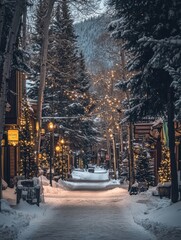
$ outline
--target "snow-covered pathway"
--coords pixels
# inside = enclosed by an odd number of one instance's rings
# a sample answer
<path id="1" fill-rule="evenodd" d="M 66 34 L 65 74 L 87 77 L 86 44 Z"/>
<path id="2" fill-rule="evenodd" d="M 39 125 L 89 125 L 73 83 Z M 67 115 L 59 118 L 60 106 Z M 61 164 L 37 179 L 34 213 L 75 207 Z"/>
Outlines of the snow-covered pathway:
<path id="1" fill-rule="evenodd" d="M 155 187 L 150 187 L 149 191 L 130 196 L 127 190 L 128 188 L 126 183 L 119 187 L 106 191 L 68 191 L 57 186 L 51 187 L 47 185 L 44 187 L 45 203 L 41 203 L 39 208 L 37 205 L 31 205 L 24 201 L 20 201 L 20 204 L 16 205 L 16 196 L 13 189 L 9 188 L 3 191 L 2 212 L 0 212 L 0 240 L 34 240 L 35 233 L 44 226 L 43 232 L 45 233 L 44 240 L 51 238 L 47 235 L 47 229 L 55 229 L 54 233 L 59 229 L 64 233 L 69 231 L 69 234 L 76 230 L 82 230 L 82 235 L 79 233 L 70 239 L 75 240 L 82 237 L 91 240 L 94 229 L 94 240 L 102 238 L 106 239 L 105 234 L 115 237 L 119 234 L 118 239 L 132 239 L 133 233 L 136 240 L 138 234 L 146 235 L 152 240 L 156 235 L 157 240 L 181 240 L 181 200 L 174 204 L 171 203 L 170 199 L 166 198 L 161 199 L 157 196 L 151 194 L 155 191 Z M 155 236 L 150 236 L 142 227 L 153 233 Z M 67 240 L 62 237 L 60 240 Z M 50 222 L 52 222 L 50 227 Z"/>
<path id="2" fill-rule="evenodd" d="M 142 240 L 152 240 L 156 239 L 151 233 L 145 230 L 142 226 L 138 225 L 134 222 L 131 210 L 131 202 L 123 196 L 127 195 L 127 190 L 121 189 L 112 189 L 114 190 L 100 191 L 62 191 L 59 196 L 58 194 L 55 202 L 55 194 L 53 197 L 50 193 L 46 193 L 46 204 L 55 205 L 50 214 L 46 215 L 46 218 L 37 225 L 36 219 L 29 230 L 24 232 L 19 239 L 28 240 L 37 239 L 41 240 L 50 239 L 55 240 L 59 239 L 74 240 L 115 240 L 119 239 L 128 240 L 133 240 L 137 239 Z"/>

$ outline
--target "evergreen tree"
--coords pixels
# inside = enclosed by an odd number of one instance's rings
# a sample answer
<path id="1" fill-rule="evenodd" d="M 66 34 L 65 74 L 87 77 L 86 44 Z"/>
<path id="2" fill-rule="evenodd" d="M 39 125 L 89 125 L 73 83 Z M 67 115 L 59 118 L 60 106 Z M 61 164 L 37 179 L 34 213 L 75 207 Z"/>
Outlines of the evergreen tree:
<path id="1" fill-rule="evenodd" d="M 132 119 L 139 118 L 145 115 L 158 116 L 158 114 L 164 115 L 166 106 L 168 102 L 168 97 L 167 93 L 172 80 L 165 68 L 171 65 L 175 68 L 177 68 L 179 63 L 170 62 L 170 57 L 172 58 L 176 55 L 175 51 L 173 55 L 173 49 L 163 45 L 157 46 L 154 42 L 149 39 L 150 36 L 155 39 L 166 39 L 172 36 L 176 37 L 179 36 L 179 17 L 177 13 L 176 7 L 173 2 L 163 1 L 137 1 L 133 3 L 132 1 L 123 1 L 119 2 L 111 1 L 115 4 L 118 11 L 118 16 L 122 16 L 122 22 L 117 23 L 116 27 L 112 24 L 114 37 L 120 37 L 125 40 L 125 48 L 133 53 L 133 57 L 128 66 L 129 70 L 134 71 L 134 75 L 127 84 L 128 84 L 131 91 L 130 107 L 131 109 L 127 112 Z M 122 24 L 126 22 L 128 24 Z"/>
<path id="2" fill-rule="evenodd" d="M 162 183 L 171 181 L 170 163 L 170 156 L 169 149 L 165 146 L 163 146 L 162 149 L 162 158 L 158 173 L 159 177 L 159 182 L 161 182 Z"/>
<path id="3" fill-rule="evenodd" d="M 176 202 L 178 199 L 178 193 L 177 170 L 174 149 L 175 140 L 173 123 L 174 119 L 175 109 L 174 102 L 178 100 L 178 92 L 179 88 L 174 88 L 172 75 L 170 74 L 168 66 L 176 70 L 180 68 L 180 49 L 179 47 L 162 44 L 167 39 L 173 38 L 180 39 L 180 1 L 177 0 L 173 1 L 160 0 L 156 1 L 119 1 L 111 0 L 111 4 L 115 6 L 119 20 L 115 21 L 111 25 L 114 37 L 125 39 L 125 48 L 133 53 L 133 57 L 128 66 L 129 70 L 134 71 L 134 76 L 127 82 L 123 84 L 120 81 L 120 86 L 126 86 L 130 91 L 130 99 L 129 104 L 130 108 L 126 112 L 130 119 L 134 121 L 138 119 L 142 119 L 145 116 L 167 116 L 168 120 L 169 144 L 171 163 L 172 187 L 172 202 Z M 175 86 L 179 86 L 176 82 L 175 81 Z"/>
<path id="4" fill-rule="evenodd" d="M 90 147 L 90 145 L 95 143 L 96 142 L 95 137 L 97 134 L 96 128 L 92 118 L 89 117 L 91 113 L 93 106 L 92 96 L 90 92 L 90 88 L 91 78 L 86 69 L 84 58 L 82 53 L 81 53 L 79 58 L 78 65 L 77 85 L 76 86 L 76 96 L 77 94 L 76 100 L 79 105 L 79 108 L 82 112 L 79 111 L 81 115 L 81 119 L 77 121 L 76 119 L 74 120 L 78 123 L 75 123 L 75 130 L 79 129 L 79 133 L 77 137 L 76 138 L 78 143 L 80 144 L 76 147 L 83 146 L 84 146 L 85 153 Z M 76 111 L 75 114 L 77 114 Z"/>
<path id="5" fill-rule="evenodd" d="M 49 58 L 48 64 L 47 83 L 47 87 L 45 93 L 45 102 L 49 103 L 49 112 L 45 113 L 46 115 L 53 114 L 55 117 L 58 113 L 60 117 L 61 116 L 68 117 L 70 114 L 66 107 L 74 101 L 74 92 L 76 87 L 77 67 L 78 58 L 76 52 L 76 38 L 73 27 L 73 22 L 70 15 L 70 11 L 67 4 L 67 0 L 63 0 L 62 3 L 57 5 L 55 12 L 55 17 L 50 30 Z"/>
<path id="6" fill-rule="evenodd" d="M 152 164 L 152 160 L 148 150 L 141 146 L 137 150 L 137 154 L 135 154 L 136 162 L 136 174 L 135 179 L 136 177 L 137 182 L 145 182 L 149 185 L 154 185 L 154 170 Z"/>
<path id="7" fill-rule="evenodd" d="M 30 53 L 31 51 L 31 59 L 30 64 L 32 71 L 27 80 L 28 84 L 27 93 L 28 97 L 34 99 L 34 100 L 38 100 L 38 91 L 40 83 L 40 62 L 41 52 L 41 48 L 43 33 L 43 17 L 45 16 L 46 12 L 47 2 L 42 0 L 40 0 L 36 6 L 35 7 L 36 10 L 35 15 L 35 20 L 33 33 L 30 34 L 29 44 L 28 49 Z"/>
<path id="8" fill-rule="evenodd" d="M 95 131 L 91 130 L 92 120 L 85 120 L 84 115 L 89 112 L 91 107 L 89 90 L 90 84 L 90 77 L 86 71 L 83 55 L 78 55 L 76 35 L 75 35 L 69 7 L 66 0 L 65 0 L 60 4 L 58 4 L 55 10 L 55 17 L 52 23 L 50 32 L 49 61 L 47 84 L 47 88 L 45 92 L 45 100 L 49 108 L 47 108 L 43 115 L 50 116 L 59 117 L 69 118 L 61 120 L 61 124 L 66 132 L 73 148 L 80 147 L 83 142 L 93 138 L 91 134 L 90 138 L 87 132 L 89 128 L 95 136 Z"/>
<path id="9" fill-rule="evenodd" d="M 40 150 L 41 153 L 39 159 L 39 165 L 42 170 L 43 168 L 43 170 L 45 174 L 48 170 L 50 166 L 50 133 L 46 133 L 42 139 L 41 144 L 42 142 Z"/>
<path id="10" fill-rule="evenodd" d="M 92 120 L 83 118 L 84 114 L 88 114 L 91 104 L 89 99 L 90 95 L 89 93 L 90 79 L 86 71 L 83 56 L 79 57 L 77 49 L 76 36 L 74 32 L 73 23 L 69 8 L 68 1 L 64 0 L 54 5 L 53 15 L 50 26 L 47 68 L 46 85 L 44 93 L 43 116 L 48 117 L 53 117 L 56 125 L 55 134 L 61 134 L 64 138 L 65 136 L 70 143 L 71 149 L 81 148 L 83 142 L 86 143 L 95 136 L 96 132 L 92 126 Z M 40 64 L 42 37 L 43 37 L 42 33 L 43 21 L 45 15 L 48 2 L 41 0 L 37 6 L 36 32 L 32 40 L 32 66 L 34 71 L 30 77 L 32 81 L 30 82 L 31 86 L 28 92 L 29 97 L 37 100 L 40 78 Z M 49 140 L 44 143 L 44 139 L 42 139 L 41 153 L 41 165 L 47 170 L 49 163 L 48 146 Z M 64 119 L 59 120 L 59 117 L 63 117 Z M 60 121 L 62 127 L 59 129 Z M 45 155 L 47 156 L 47 160 L 45 159 Z M 55 165 L 57 165 L 55 160 Z"/>
<path id="11" fill-rule="evenodd" d="M 34 151 L 35 151 L 34 146 L 35 145 L 34 138 L 35 137 L 34 134 L 32 126 L 32 114 L 26 98 L 24 98 L 23 101 L 22 115 L 21 119 L 20 130 L 20 153 L 19 168 L 18 166 L 19 171 L 19 175 L 24 175 L 26 179 L 27 178 L 33 177 L 37 175 L 37 166 L 35 162 L 35 158 Z"/>

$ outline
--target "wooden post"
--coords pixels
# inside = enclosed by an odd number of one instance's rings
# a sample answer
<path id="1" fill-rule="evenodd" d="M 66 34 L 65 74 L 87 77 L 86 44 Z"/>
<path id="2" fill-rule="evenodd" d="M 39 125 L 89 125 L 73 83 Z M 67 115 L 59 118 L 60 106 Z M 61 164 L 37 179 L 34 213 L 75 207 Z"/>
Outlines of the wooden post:
<path id="1" fill-rule="evenodd" d="M 113 133 L 113 156 L 114 170 L 114 175 L 115 181 L 117 179 L 116 168 L 116 147 L 115 140 L 115 136 Z"/>
<path id="2" fill-rule="evenodd" d="M 128 131 L 129 135 L 128 133 L 129 150 L 129 189 L 128 189 L 129 191 L 132 185 L 135 181 L 134 165 L 133 149 L 133 126 L 131 122 L 129 122 L 128 127 Z"/>

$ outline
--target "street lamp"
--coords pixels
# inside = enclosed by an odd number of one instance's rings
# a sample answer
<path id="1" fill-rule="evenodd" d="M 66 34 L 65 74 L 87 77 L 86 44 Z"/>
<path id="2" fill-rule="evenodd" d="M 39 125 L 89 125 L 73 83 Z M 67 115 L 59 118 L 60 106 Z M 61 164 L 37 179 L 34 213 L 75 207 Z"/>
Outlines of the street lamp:
<path id="1" fill-rule="evenodd" d="M 50 186 L 52 186 L 52 165 L 54 161 L 54 126 L 53 122 L 49 122 L 48 127 L 48 128 L 50 132 Z"/>
<path id="2" fill-rule="evenodd" d="M 113 156 L 114 170 L 114 175 L 115 181 L 117 179 L 116 168 L 116 149 L 115 138 L 115 134 L 111 134 L 111 136 L 113 144 Z"/>
<path id="3" fill-rule="evenodd" d="M 58 142 L 55 148 L 57 160 L 57 173 L 59 176 L 60 172 L 60 158 L 61 146 L 59 144 Z"/>
<path id="4" fill-rule="evenodd" d="M 65 142 L 63 138 L 60 140 L 60 141 L 62 152 L 62 181 L 64 178 L 64 174 L 63 176 L 64 172 L 64 168 L 63 164 L 64 166 L 63 159 L 63 147 Z"/>

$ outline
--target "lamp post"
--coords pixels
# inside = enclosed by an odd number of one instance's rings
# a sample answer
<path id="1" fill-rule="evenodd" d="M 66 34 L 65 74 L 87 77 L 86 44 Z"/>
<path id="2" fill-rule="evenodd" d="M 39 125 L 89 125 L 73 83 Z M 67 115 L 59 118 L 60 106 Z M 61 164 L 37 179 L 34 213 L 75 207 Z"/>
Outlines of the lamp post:
<path id="1" fill-rule="evenodd" d="M 64 168 L 63 164 L 64 166 L 63 161 L 63 148 L 64 144 L 64 140 L 63 137 L 60 141 L 62 152 L 62 179 L 63 181 L 64 177 L 63 173 L 64 175 Z"/>
<path id="2" fill-rule="evenodd" d="M 58 168 L 57 172 L 58 176 L 60 173 L 60 156 L 61 146 L 58 144 L 60 143 L 58 143 L 55 148 L 57 160 L 57 170 Z"/>
<path id="3" fill-rule="evenodd" d="M 116 149 L 115 138 L 115 134 L 112 134 L 113 149 L 113 156 L 114 170 L 114 175 L 115 181 L 117 179 L 116 168 Z"/>
<path id="4" fill-rule="evenodd" d="M 114 175 L 115 181 L 117 179 L 116 168 L 116 161 L 117 163 L 116 157 L 117 159 L 116 152 L 116 145 L 115 138 L 115 134 L 112 129 L 109 129 L 110 137 L 110 138 L 112 141 L 113 156 L 113 165 Z"/>
<path id="5" fill-rule="evenodd" d="M 48 127 L 48 128 L 50 132 L 50 186 L 52 186 L 52 165 L 54 161 L 54 126 L 53 122 L 49 122 Z"/>

